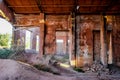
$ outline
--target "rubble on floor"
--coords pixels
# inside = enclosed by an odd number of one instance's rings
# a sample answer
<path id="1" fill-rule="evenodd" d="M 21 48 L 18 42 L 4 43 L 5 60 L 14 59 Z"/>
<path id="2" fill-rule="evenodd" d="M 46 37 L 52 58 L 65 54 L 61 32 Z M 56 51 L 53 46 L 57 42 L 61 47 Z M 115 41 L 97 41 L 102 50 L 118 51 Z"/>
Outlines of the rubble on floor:
<path id="1" fill-rule="evenodd" d="M 99 62 L 94 62 L 93 64 L 89 66 L 90 65 L 86 65 L 86 66 L 82 68 L 84 72 L 85 71 L 87 73 L 92 73 L 90 72 L 96 73 L 100 76 L 101 75 L 116 75 L 114 74 L 118 75 L 119 74 L 120 76 L 120 67 L 114 64 L 109 64 L 107 65 L 109 66 L 105 67 Z"/>
<path id="2" fill-rule="evenodd" d="M 28 64 L 20 62 L 14 61 L 15 60 L 0 59 L 0 64 L 1 62 L 0 67 L 0 73 L 1 71 L 0 76 L 0 80 L 57 80 L 55 79 L 60 80 L 73 80 L 73 78 L 75 79 L 74 80 L 76 79 L 74 77 L 61 76 L 54 75 L 50 73 L 37 70 L 36 68 Z"/>
<path id="3" fill-rule="evenodd" d="M 109 74 L 109 69 L 105 67 L 99 62 L 95 62 L 91 65 L 87 65 L 84 67 L 83 68 L 84 71 L 87 72 L 92 72 L 96 73 L 100 75 L 101 74 Z"/>
<path id="4" fill-rule="evenodd" d="M 97 75 L 97 74 L 93 72 L 89 73 L 83 73 L 68 71 L 70 70 L 59 66 L 56 66 L 56 68 L 52 66 L 53 68 L 52 67 L 53 71 L 55 69 L 59 71 L 59 73 L 63 73 L 61 75 L 57 75 L 47 72 L 46 72 L 39 70 L 36 68 L 28 64 L 21 62 L 8 59 L 0 59 L 0 80 L 57 80 L 55 79 L 60 80 L 120 80 L 120 74 L 116 75 L 102 74 L 104 75 Z"/>

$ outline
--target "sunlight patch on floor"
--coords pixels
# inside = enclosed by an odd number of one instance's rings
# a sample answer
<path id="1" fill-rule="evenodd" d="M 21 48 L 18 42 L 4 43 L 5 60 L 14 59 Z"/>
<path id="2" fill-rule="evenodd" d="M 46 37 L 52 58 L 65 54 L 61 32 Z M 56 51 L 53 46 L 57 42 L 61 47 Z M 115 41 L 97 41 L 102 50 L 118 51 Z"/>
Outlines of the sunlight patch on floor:
<path id="1" fill-rule="evenodd" d="M 60 66 L 65 68 L 69 68 L 70 66 L 70 65 L 62 63 L 60 63 Z"/>

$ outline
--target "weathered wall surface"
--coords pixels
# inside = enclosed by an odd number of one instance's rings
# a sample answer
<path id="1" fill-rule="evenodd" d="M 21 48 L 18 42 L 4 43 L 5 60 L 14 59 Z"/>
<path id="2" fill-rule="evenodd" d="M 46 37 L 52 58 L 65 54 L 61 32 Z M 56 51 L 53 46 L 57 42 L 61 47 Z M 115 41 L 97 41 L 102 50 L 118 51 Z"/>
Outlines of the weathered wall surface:
<path id="1" fill-rule="evenodd" d="M 114 24 L 113 29 L 113 55 L 114 59 L 112 59 L 116 62 L 120 62 L 120 16 L 113 16 L 113 24 L 114 22 L 113 26 Z"/>
<path id="2" fill-rule="evenodd" d="M 90 64 L 92 62 L 93 58 L 93 30 L 100 30 L 101 23 L 100 25 L 101 18 L 100 16 L 92 15 L 93 16 L 89 15 L 80 15 L 82 16 L 77 16 L 76 20 L 77 22 L 77 64 L 78 66 L 82 66 L 87 63 Z"/>
<path id="3" fill-rule="evenodd" d="M 93 32 L 94 31 L 100 32 L 98 31 L 100 31 L 100 27 L 103 25 L 99 22 L 101 22 L 101 18 L 100 15 L 96 16 L 95 15 L 91 16 L 83 15 L 81 16 L 77 16 L 77 29 L 78 33 L 77 37 L 78 35 L 77 44 L 77 49 L 78 61 L 78 65 L 84 64 L 85 59 L 82 57 L 80 56 L 86 56 L 84 55 L 86 50 L 87 49 L 88 49 L 88 53 L 91 57 L 92 55 L 92 58 L 89 59 L 93 60 L 93 50 L 94 50 L 93 48 L 94 42 L 93 37 L 94 39 Z M 107 45 L 107 50 L 108 56 L 110 52 L 109 52 L 111 48 L 110 48 L 109 44 L 110 46 L 110 34 L 112 34 L 112 48 L 111 52 L 112 50 L 113 59 L 114 63 L 119 62 L 120 62 L 120 53 L 119 55 L 120 49 L 120 16 L 109 16 L 105 17 L 107 18 L 107 39 L 106 37 L 107 41 L 106 39 L 107 43 L 106 41 Z"/>
<path id="4" fill-rule="evenodd" d="M 4 2 L 3 0 L 0 0 L 0 9 L 5 15 L 5 16 L 9 18 L 9 21 L 13 23 L 14 19 L 13 13 L 7 6 Z M 1 12 L 0 14 L 1 16 Z"/>
<path id="5" fill-rule="evenodd" d="M 71 39 L 73 35 L 71 29 L 72 31 L 72 25 L 70 20 L 70 16 L 68 15 L 46 15 L 45 20 L 44 19 L 44 15 L 42 14 L 38 15 L 16 15 L 16 21 L 15 25 L 18 26 L 28 27 L 35 26 L 40 27 L 40 51 L 41 55 L 43 52 L 43 48 L 44 48 L 45 54 L 52 54 L 56 53 L 56 31 L 63 31 L 68 30 L 70 33 Z M 101 22 L 102 20 L 100 15 L 78 15 L 76 18 L 77 40 L 76 38 L 77 44 L 77 50 L 76 48 L 77 56 L 77 62 L 78 66 L 80 64 L 90 63 L 91 64 L 93 60 L 93 50 L 94 40 L 93 32 L 96 31 L 99 33 L 100 33 L 100 27 L 102 26 Z M 112 32 L 113 38 L 112 36 L 113 53 L 114 61 L 120 62 L 120 56 L 119 52 L 120 48 L 119 46 L 120 42 L 120 25 L 119 27 L 120 21 L 120 16 L 107 16 L 107 24 L 108 30 Z M 107 39 L 108 41 L 107 45 L 108 49 L 109 52 L 109 34 Z M 72 40 L 72 47 L 74 47 Z M 99 39 L 98 42 L 100 42 Z M 31 43 L 34 44 L 34 43 L 35 42 Z M 45 35 L 45 40 L 44 38 Z M 45 41 L 45 46 L 44 44 Z M 73 53 L 74 55 L 74 52 Z"/>
<path id="6" fill-rule="evenodd" d="M 93 48 L 93 30 L 97 29 L 100 30 L 100 16 L 78 16 L 77 19 L 77 23 L 78 25 L 77 26 L 79 30 L 78 29 L 79 33 L 79 36 L 78 34 L 79 38 L 79 42 L 78 46 L 80 46 L 80 49 L 81 53 L 84 53 L 84 50 L 88 49 L 89 54 L 91 54 L 92 56 L 93 50 L 92 46 Z"/>
<path id="7" fill-rule="evenodd" d="M 54 15 L 56 16 L 52 15 L 54 16 L 50 15 L 46 15 L 46 31 L 45 35 L 46 33 L 45 42 L 45 54 L 54 54 L 56 51 L 56 30 L 61 30 L 62 31 L 67 30 L 71 30 L 70 25 L 69 27 L 69 22 L 68 21 L 69 15 L 60 15 L 58 16 Z"/>

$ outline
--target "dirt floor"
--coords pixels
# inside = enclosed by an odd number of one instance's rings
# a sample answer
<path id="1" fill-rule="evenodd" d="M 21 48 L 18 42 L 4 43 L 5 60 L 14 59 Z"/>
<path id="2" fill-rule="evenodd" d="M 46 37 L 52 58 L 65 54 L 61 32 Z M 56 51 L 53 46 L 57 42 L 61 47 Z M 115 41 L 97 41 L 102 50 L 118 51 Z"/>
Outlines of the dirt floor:
<path id="1" fill-rule="evenodd" d="M 120 75 L 119 73 L 110 75 L 111 74 L 107 75 L 102 74 L 98 75 L 100 74 L 90 72 L 86 73 L 79 73 L 74 71 L 70 69 L 65 69 L 65 68 L 58 66 L 60 67 L 55 67 L 54 66 L 54 70 L 56 68 L 56 70 L 58 70 L 61 74 L 62 75 L 57 75 L 47 72 L 41 71 L 32 66 L 28 64 L 12 60 L 6 59 L 0 59 L 0 80 L 120 80 Z"/>

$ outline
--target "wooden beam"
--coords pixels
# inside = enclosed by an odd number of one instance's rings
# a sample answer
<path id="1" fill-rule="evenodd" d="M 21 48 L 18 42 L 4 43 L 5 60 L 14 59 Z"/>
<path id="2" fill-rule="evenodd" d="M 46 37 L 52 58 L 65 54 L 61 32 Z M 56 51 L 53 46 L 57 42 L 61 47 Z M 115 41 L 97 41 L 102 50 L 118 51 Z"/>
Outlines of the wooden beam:
<path id="1" fill-rule="evenodd" d="M 29 11 L 21 11 L 19 12 L 14 12 L 17 14 L 36 14 L 42 12 L 40 11 L 31 11 L 33 12 Z"/>
<path id="2" fill-rule="evenodd" d="M 43 12 L 43 10 L 41 4 L 41 0 L 36 0 L 37 5 L 40 11 Z"/>
<path id="3" fill-rule="evenodd" d="M 12 26 L 19 27 L 32 27 L 36 25 L 21 25 L 15 24 Z"/>
<path id="4" fill-rule="evenodd" d="M 86 11 L 81 11 L 76 14 L 78 15 L 99 15 L 104 12 L 100 11 L 96 12 Z M 116 10 L 112 11 L 108 11 L 104 14 L 109 15 L 120 15 L 120 11 L 114 11 Z"/>
<path id="5" fill-rule="evenodd" d="M 72 7 L 76 5 L 67 5 L 59 4 L 57 5 L 53 4 L 45 5 L 41 4 L 43 5 L 33 5 L 25 6 L 27 5 L 23 6 L 16 6 L 18 5 L 13 6 L 9 6 L 7 7 L 17 8 L 21 7 L 20 8 L 26 7 L 28 8 L 31 7 L 29 8 L 34 7 L 40 7 L 38 6 L 45 7 Z M 81 7 L 105 7 L 109 5 L 107 5 L 78 5 Z"/>
<path id="6" fill-rule="evenodd" d="M 108 11 L 114 6 L 116 5 L 119 0 L 112 0 L 108 1 L 110 2 L 106 8 L 102 11 L 102 13 L 106 13 Z"/>
<path id="7" fill-rule="evenodd" d="M 29 8 L 34 7 L 38 7 L 38 5 L 32 5 L 28 6 L 9 6 L 7 7 L 16 8 L 22 8 L 26 7 Z"/>

